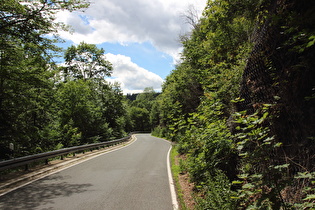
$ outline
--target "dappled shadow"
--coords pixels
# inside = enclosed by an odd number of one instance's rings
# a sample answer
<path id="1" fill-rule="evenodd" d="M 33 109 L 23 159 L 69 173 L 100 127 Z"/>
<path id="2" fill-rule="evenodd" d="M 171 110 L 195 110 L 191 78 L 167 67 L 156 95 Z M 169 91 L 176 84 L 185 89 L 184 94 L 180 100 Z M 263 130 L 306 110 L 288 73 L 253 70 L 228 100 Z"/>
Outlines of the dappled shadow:
<path id="1" fill-rule="evenodd" d="M 88 188 L 92 186 L 91 184 L 72 184 L 62 180 L 66 177 L 58 176 L 51 176 L 37 181 L 26 186 L 11 192 L 5 195 L 0 197 L 0 209 L 4 210 L 15 209 L 19 210 L 30 209 L 34 209 L 40 206 L 53 203 L 55 198 L 60 197 L 68 197 L 74 194 L 82 193 L 88 190 Z"/>

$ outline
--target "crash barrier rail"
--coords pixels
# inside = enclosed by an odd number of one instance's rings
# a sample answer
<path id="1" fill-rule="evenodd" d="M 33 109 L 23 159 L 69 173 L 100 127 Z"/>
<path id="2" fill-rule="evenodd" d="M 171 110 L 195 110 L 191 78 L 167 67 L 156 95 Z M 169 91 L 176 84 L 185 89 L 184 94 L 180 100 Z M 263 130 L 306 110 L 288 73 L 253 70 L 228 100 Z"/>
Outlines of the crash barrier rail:
<path id="1" fill-rule="evenodd" d="M 26 156 L 12 159 L 3 161 L 0 162 L 0 171 L 7 170 L 5 169 L 10 169 L 21 166 L 25 165 L 25 170 L 28 170 L 28 165 L 31 163 L 36 162 L 41 160 L 45 160 L 47 165 L 48 163 L 48 159 L 60 156 L 63 158 L 64 155 L 67 155 L 73 153 L 73 154 L 87 150 L 91 150 L 98 148 L 98 149 L 102 147 L 115 145 L 120 143 L 125 142 L 131 138 L 133 134 L 138 133 L 144 133 L 142 132 L 132 132 L 126 137 L 110 141 L 103 142 L 77 146 L 46 152 L 33 155 Z"/>

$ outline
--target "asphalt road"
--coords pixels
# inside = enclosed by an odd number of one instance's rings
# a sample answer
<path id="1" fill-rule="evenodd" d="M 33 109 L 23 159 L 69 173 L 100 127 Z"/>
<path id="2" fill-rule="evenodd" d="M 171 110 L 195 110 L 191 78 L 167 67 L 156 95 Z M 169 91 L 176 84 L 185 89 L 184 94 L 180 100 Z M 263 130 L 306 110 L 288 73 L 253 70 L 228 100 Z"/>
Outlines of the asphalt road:
<path id="1" fill-rule="evenodd" d="M 97 209 L 120 210 L 126 209 L 135 210 L 169 210 L 173 209 L 168 177 L 167 170 L 167 154 L 170 147 L 170 143 L 158 138 L 152 137 L 148 134 L 138 134 L 135 142 L 118 150 L 107 153 L 74 166 L 57 173 L 31 183 L 0 197 L 0 209 L 4 210 L 21 209 L 47 209 L 78 210 L 82 209 L 87 210 L 99 210 Z"/>

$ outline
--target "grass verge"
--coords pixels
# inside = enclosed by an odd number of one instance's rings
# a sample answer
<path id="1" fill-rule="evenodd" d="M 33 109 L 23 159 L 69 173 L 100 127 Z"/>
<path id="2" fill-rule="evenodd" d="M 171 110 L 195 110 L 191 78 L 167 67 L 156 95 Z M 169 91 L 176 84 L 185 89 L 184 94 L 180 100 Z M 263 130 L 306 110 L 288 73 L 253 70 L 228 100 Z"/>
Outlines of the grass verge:
<path id="1" fill-rule="evenodd" d="M 179 182 L 179 176 L 181 172 L 180 166 L 179 165 L 179 161 L 176 161 L 177 156 L 178 158 L 178 153 L 176 147 L 172 147 L 171 153 L 170 154 L 171 164 L 171 168 L 174 182 L 176 190 L 177 197 L 179 205 L 179 209 L 181 209 L 186 210 L 187 208 L 185 204 L 183 192 L 181 188 L 181 186 Z"/>

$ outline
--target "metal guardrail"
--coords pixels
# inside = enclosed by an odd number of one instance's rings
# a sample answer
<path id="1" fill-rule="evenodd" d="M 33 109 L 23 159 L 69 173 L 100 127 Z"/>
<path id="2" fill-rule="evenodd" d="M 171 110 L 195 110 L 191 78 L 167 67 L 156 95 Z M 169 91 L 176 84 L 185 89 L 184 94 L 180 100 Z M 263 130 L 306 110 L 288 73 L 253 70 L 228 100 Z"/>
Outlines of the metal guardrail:
<path id="1" fill-rule="evenodd" d="M 113 145 L 124 142 L 130 139 L 133 134 L 139 132 L 135 132 L 131 133 L 126 137 L 120 139 L 104 142 L 96 143 L 85 145 L 78 146 L 52 151 L 21 157 L 3 161 L 0 162 L 0 171 L 13 168 L 25 165 L 26 167 L 26 171 L 28 168 L 28 164 L 38 161 L 42 160 L 46 160 L 47 164 L 49 158 L 66 155 L 72 153 L 76 153 L 81 152 L 86 150 L 90 150 L 101 147 Z"/>

